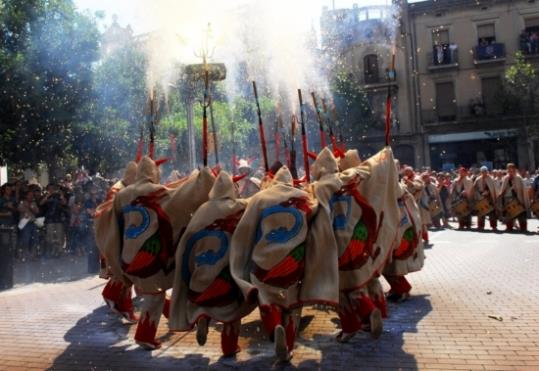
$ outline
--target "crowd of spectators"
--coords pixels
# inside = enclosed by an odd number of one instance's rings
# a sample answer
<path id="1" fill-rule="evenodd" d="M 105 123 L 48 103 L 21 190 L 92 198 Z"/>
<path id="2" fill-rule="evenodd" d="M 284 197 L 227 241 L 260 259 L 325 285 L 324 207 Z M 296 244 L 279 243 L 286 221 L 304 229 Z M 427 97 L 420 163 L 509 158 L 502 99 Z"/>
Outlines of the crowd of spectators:
<path id="1" fill-rule="evenodd" d="M 97 205 L 103 200 L 111 182 L 99 177 L 91 177 L 82 171 L 77 174 L 75 181 L 69 173 L 60 182 L 48 184 L 44 189 L 35 181 L 19 180 L 4 184 L 0 189 L 0 226 L 10 227 L 12 246 L 15 258 L 21 261 L 34 260 L 41 258 L 57 258 L 67 254 L 82 256 L 96 251 L 93 229 L 93 219 Z"/>
<path id="2" fill-rule="evenodd" d="M 439 220 L 433 220 L 435 227 L 449 227 L 448 220 L 454 216 L 451 209 L 451 201 L 450 197 L 451 187 L 458 175 L 457 170 L 446 172 L 440 172 L 432 171 L 430 168 L 426 167 L 416 172 L 421 173 L 428 173 L 432 181 L 436 186 L 438 190 L 442 204 L 442 213 Z M 518 175 L 522 178 L 526 193 L 532 202 L 539 194 L 539 167 L 535 173 L 531 173 L 525 169 L 521 169 Z M 494 181 L 497 193 L 501 191 L 503 179 L 507 174 L 507 170 L 503 169 L 494 169 L 489 172 Z M 469 178 L 473 181 L 480 176 L 480 167 L 471 167 L 469 170 Z M 527 212 L 529 218 L 533 217 L 529 209 Z"/>

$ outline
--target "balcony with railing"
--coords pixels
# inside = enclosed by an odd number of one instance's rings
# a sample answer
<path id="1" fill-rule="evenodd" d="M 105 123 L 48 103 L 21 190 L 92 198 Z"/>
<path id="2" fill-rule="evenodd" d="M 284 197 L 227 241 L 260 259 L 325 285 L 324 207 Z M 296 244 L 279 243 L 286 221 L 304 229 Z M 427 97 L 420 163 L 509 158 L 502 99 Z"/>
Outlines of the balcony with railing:
<path id="1" fill-rule="evenodd" d="M 519 37 L 519 48 L 522 53 L 527 57 L 535 57 L 539 58 L 539 28 L 530 28 L 523 31 L 522 32 Z"/>
<path id="2" fill-rule="evenodd" d="M 458 59 L 458 46 L 455 44 L 441 44 L 433 46 L 432 52 L 427 54 L 428 62 L 428 69 L 433 72 L 435 71 L 456 68 L 459 66 Z"/>
<path id="3" fill-rule="evenodd" d="M 483 100 L 478 99 L 470 101 L 468 105 L 455 105 L 439 110 L 435 108 L 422 110 L 422 121 L 425 126 L 434 126 L 442 124 L 458 124 L 475 123 L 483 121 L 490 123 L 492 119 L 499 120 L 511 120 L 524 117 L 537 117 L 538 112 L 535 108 L 521 107 L 503 107 L 495 101 L 485 103 Z"/>
<path id="4" fill-rule="evenodd" d="M 500 62 L 501 63 L 505 61 L 505 45 L 502 43 L 492 42 L 494 43 L 490 43 L 476 46 L 474 52 L 474 65 L 480 65 Z"/>
<path id="5" fill-rule="evenodd" d="M 392 88 L 392 89 L 397 87 L 396 72 L 395 70 L 386 70 L 384 74 L 380 74 L 377 70 L 376 73 L 364 73 L 363 80 L 359 82 L 364 90 L 369 91 L 373 91 L 375 92 L 382 89 Z"/>

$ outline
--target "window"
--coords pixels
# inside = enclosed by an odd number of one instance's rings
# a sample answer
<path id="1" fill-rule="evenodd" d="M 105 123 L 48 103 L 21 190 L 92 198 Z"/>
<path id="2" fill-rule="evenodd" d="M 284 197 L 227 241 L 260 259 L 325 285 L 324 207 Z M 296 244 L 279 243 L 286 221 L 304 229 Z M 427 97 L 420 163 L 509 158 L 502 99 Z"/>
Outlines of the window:
<path id="1" fill-rule="evenodd" d="M 531 18 L 525 19 L 525 30 L 521 33 L 520 40 L 520 50 L 526 54 L 539 54 L 539 17 L 535 18 Z"/>
<path id="2" fill-rule="evenodd" d="M 496 42 L 495 31 L 495 27 L 494 23 L 490 23 L 492 24 L 487 24 L 479 25 L 477 26 L 478 44 L 478 45 L 482 46 L 486 46 Z"/>
<path id="3" fill-rule="evenodd" d="M 449 41 L 449 34 L 448 30 L 439 28 L 433 30 L 432 33 L 433 42 L 432 63 L 435 65 L 441 65 L 454 63 L 456 59 L 453 50 L 456 50 L 456 47 L 451 45 Z"/>
<path id="4" fill-rule="evenodd" d="M 365 82 L 366 84 L 377 83 L 379 82 L 379 77 L 378 58 L 375 54 L 371 54 L 364 57 L 364 66 Z"/>
<path id="5" fill-rule="evenodd" d="M 529 18 L 525 19 L 525 27 L 528 28 L 535 27 L 539 27 L 539 17 L 535 17 L 533 18 Z"/>
<path id="6" fill-rule="evenodd" d="M 452 121 L 456 119 L 456 103 L 454 87 L 454 82 L 444 82 L 442 83 L 436 83 L 436 110 L 439 121 Z"/>
<path id="7" fill-rule="evenodd" d="M 433 44 L 434 45 L 448 45 L 449 43 L 449 31 L 445 29 L 439 28 L 432 30 Z"/>
<path id="8" fill-rule="evenodd" d="M 500 91 L 502 87 L 501 78 L 497 76 L 493 77 L 486 77 L 481 79 L 482 89 L 482 95 L 483 101 L 485 108 L 486 114 L 491 115 L 500 113 L 500 105 L 497 98 Z"/>

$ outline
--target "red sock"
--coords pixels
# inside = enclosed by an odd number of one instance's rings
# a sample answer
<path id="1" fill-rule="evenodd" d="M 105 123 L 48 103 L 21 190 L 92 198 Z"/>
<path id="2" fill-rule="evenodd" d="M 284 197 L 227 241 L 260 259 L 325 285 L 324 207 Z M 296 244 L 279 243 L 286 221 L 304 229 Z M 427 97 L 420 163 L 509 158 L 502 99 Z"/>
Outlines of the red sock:
<path id="1" fill-rule="evenodd" d="M 139 321 L 135 335 L 135 340 L 147 343 L 159 343 L 155 338 L 157 331 L 157 324 L 150 320 L 150 313 L 146 312 L 143 318 Z"/>
<path id="2" fill-rule="evenodd" d="M 356 313 L 345 310 L 340 310 L 338 313 L 340 319 L 342 331 L 346 333 L 353 333 L 359 331 L 361 328 L 361 322 L 358 317 Z"/>
<path id="3" fill-rule="evenodd" d="M 285 330 L 286 334 L 287 346 L 289 352 L 293 350 L 294 348 L 296 332 L 294 321 L 292 316 L 291 314 L 288 318 L 288 322 L 287 322 Z"/>
<path id="4" fill-rule="evenodd" d="M 387 318 L 388 317 L 387 302 L 384 296 L 379 296 L 375 298 L 374 297 L 373 303 L 374 301 L 375 306 L 380 310 L 383 318 Z"/>
<path id="5" fill-rule="evenodd" d="M 162 312 L 166 319 L 167 318 L 168 320 L 170 313 L 170 303 L 171 303 L 169 298 L 165 298 L 165 300 L 163 308 L 163 312 Z"/>
<path id="6" fill-rule="evenodd" d="M 426 227 L 423 227 L 422 235 L 422 239 L 426 242 L 430 241 L 429 240 L 428 229 L 427 231 Z"/>
<path id="7" fill-rule="evenodd" d="M 113 281 L 112 279 L 107 282 L 102 292 L 103 297 L 107 303 L 107 305 L 109 305 L 109 301 L 114 303 L 114 304 L 116 308 L 116 302 L 117 304 L 120 300 L 121 293 L 122 287 L 122 283 L 119 281 Z"/>
<path id="8" fill-rule="evenodd" d="M 370 315 L 375 308 L 376 310 L 376 307 L 374 303 L 371 298 L 365 295 L 362 295 L 357 301 L 358 306 L 357 311 L 358 314 L 360 318 L 363 323 L 370 323 Z"/>
<path id="9" fill-rule="evenodd" d="M 273 336 L 274 330 L 276 326 L 282 323 L 281 315 L 282 311 L 277 305 L 273 305 L 263 306 L 259 307 L 261 318 L 265 329 L 268 335 L 272 338 Z"/>
<path id="10" fill-rule="evenodd" d="M 239 337 L 240 320 L 238 323 L 225 323 L 221 335 L 221 344 L 222 352 L 224 356 L 231 356 L 239 351 L 238 341 Z"/>
<path id="11" fill-rule="evenodd" d="M 402 295 L 410 292 L 412 287 L 411 286 L 404 276 L 385 276 L 386 279 L 390 285 L 390 292 Z"/>

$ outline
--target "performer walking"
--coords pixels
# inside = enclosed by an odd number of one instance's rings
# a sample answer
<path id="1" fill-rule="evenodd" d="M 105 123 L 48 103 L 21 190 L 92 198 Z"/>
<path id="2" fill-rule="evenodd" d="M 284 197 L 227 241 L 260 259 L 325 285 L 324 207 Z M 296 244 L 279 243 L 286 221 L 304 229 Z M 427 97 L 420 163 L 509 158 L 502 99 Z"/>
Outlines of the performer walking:
<path id="1" fill-rule="evenodd" d="M 406 167 L 403 172 L 402 180 L 408 192 L 413 196 L 419 207 L 421 217 L 422 233 L 422 239 L 427 245 L 429 242 L 428 227 L 431 223 L 431 216 L 429 208 L 429 198 L 425 190 L 425 183 L 418 177 L 417 177 L 414 171 L 411 167 Z"/>
<path id="2" fill-rule="evenodd" d="M 420 237 L 422 230 L 420 209 L 413 196 L 409 193 L 404 185 L 400 184 L 399 204 L 400 216 L 398 235 L 393 251 L 391 260 L 386 265 L 383 273 L 384 277 L 390 285 L 390 289 L 386 296 L 388 300 L 394 302 L 403 302 L 409 298 L 412 287 L 405 277 L 406 274 L 421 270 L 424 263 L 424 244 Z"/>
<path id="3" fill-rule="evenodd" d="M 441 198 L 436 184 L 436 180 L 432 178 L 428 172 L 422 173 L 421 179 L 424 184 L 424 191 L 422 203 L 427 203 L 432 225 L 436 228 L 441 228 L 442 224 L 440 223 L 442 216 L 443 211 Z M 426 242 L 428 243 L 428 237 Z"/>
<path id="4" fill-rule="evenodd" d="M 512 231 L 516 219 L 518 222 L 519 228 L 521 232 L 527 232 L 527 211 L 529 207 L 529 198 L 525 191 L 524 183 L 521 177 L 517 172 L 516 164 L 510 163 L 507 166 L 507 174 L 503 179 L 500 195 L 502 204 L 506 227 L 506 231 Z"/>
<path id="5" fill-rule="evenodd" d="M 478 230 L 484 230 L 486 216 L 488 216 L 490 225 L 493 230 L 497 231 L 496 202 L 497 198 L 495 181 L 490 175 L 486 166 L 480 167 L 480 176 L 475 180 L 474 185 L 475 210 L 478 216 Z"/>
<path id="6" fill-rule="evenodd" d="M 208 168 L 193 172 L 190 176 L 165 186 L 159 184 L 159 162 L 155 162 L 149 157 L 143 157 L 138 166 L 135 183 L 115 196 L 111 212 L 103 216 L 108 219 L 108 225 L 104 242 L 107 248 L 105 257 L 115 276 L 120 277 L 127 283 L 132 282 L 139 289 L 142 300 L 140 319 L 135 335 L 136 342 L 142 347 L 150 350 L 160 348 L 160 342 L 155 338 L 161 314 L 168 314 L 165 291 L 171 288 L 174 275 L 174 256 L 177 244 L 191 217 L 201 204 L 207 201 L 209 192 L 214 182 L 214 177 Z"/>
<path id="7" fill-rule="evenodd" d="M 450 193 L 452 209 L 457 217 L 459 225 L 459 230 L 467 229 L 471 229 L 471 214 L 470 201 L 472 196 L 473 182 L 468 176 L 468 171 L 462 166 L 459 170 L 459 175 L 453 182 Z"/>
<path id="8" fill-rule="evenodd" d="M 247 200 L 237 198 L 237 193 L 231 176 L 221 170 L 209 195 L 209 200 L 196 211 L 180 241 L 176 254 L 176 268 L 171 303 L 169 326 L 172 331 L 188 331 L 197 325 L 197 340 L 200 345 L 206 344 L 209 320 L 213 320 L 225 323 L 221 335 L 221 347 L 224 356 L 232 356 L 239 351 L 238 341 L 241 318 L 251 312 L 254 306 L 244 300 L 230 273 L 229 264 L 229 247 L 231 237 L 247 205 Z"/>
<path id="9" fill-rule="evenodd" d="M 338 263 L 340 296 L 338 313 L 341 321 L 342 331 L 337 337 L 338 342 L 348 342 L 361 328 L 370 330 L 372 338 L 379 337 L 383 328 L 382 315 L 385 310 L 385 302 L 377 294 L 379 287 L 376 281 L 392 249 L 396 236 L 398 221 L 397 188 L 397 173 L 391 151 L 387 148 L 359 165 L 357 151 L 347 151 L 344 158 L 340 160 L 342 189 L 332 197 L 333 227 L 339 251 Z M 346 164 L 351 167 L 346 169 Z"/>
<path id="10" fill-rule="evenodd" d="M 112 186 L 108 193 L 105 201 L 97 207 L 94 220 L 95 234 L 96 243 L 101 255 L 101 265 L 100 278 L 109 279 L 103 290 L 102 295 L 106 303 L 112 311 L 119 314 L 129 322 L 135 323 L 138 319 L 134 313 L 134 309 L 132 301 L 132 284 L 123 280 L 121 276 L 119 277 L 114 275 L 105 258 L 108 247 L 105 242 L 105 238 L 107 234 L 108 223 L 110 220 L 106 215 L 111 212 L 114 196 L 123 189 L 135 182 L 137 167 L 136 162 L 130 161 L 127 166 L 123 178 Z"/>
<path id="11" fill-rule="evenodd" d="M 306 241 L 310 222 L 316 212 L 318 205 L 316 201 L 308 192 L 295 188 L 292 176 L 287 167 L 282 166 L 267 187 L 252 197 L 232 237 L 230 255 L 230 268 L 232 276 L 242 291 L 245 301 L 258 303 L 265 329 L 275 344 L 275 351 L 278 359 L 282 361 L 290 359 L 293 350 L 299 317 L 301 283 L 304 277 L 305 267 Z"/>

